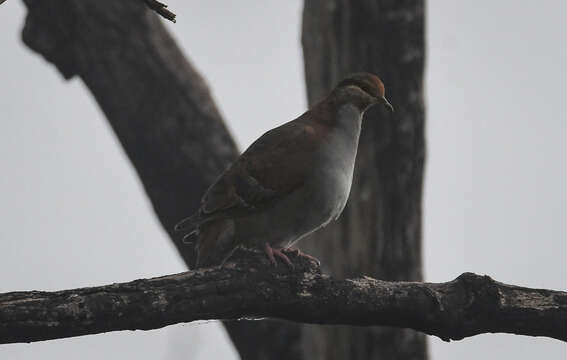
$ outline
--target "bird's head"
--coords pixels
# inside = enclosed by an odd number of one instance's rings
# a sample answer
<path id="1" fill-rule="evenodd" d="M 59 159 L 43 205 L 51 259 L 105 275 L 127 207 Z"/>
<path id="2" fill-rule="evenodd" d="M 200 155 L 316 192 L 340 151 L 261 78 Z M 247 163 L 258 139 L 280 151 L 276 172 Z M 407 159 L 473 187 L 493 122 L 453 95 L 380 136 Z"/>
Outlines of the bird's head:
<path id="1" fill-rule="evenodd" d="M 344 102 L 349 102 L 355 105 L 363 112 L 371 106 L 375 104 L 380 104 L 386 107 L 386 109 L 392 112 L 394 111 L 393 107 L 386 98 L 384 85 L 379 77 L 370 73 L 361 72 L 352 74 L 343 80 L 338 84 L 333 92 L 337 98 L 342 100 Z"/>

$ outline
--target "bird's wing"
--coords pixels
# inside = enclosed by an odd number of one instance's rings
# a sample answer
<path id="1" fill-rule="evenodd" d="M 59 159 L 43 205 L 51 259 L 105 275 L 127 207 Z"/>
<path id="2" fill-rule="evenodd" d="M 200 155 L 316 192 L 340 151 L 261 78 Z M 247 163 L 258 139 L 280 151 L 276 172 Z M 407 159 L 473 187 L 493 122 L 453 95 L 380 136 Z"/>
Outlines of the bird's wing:
<path id="1" fill-rule="evenodd" d="M 301 187 L 311 166 L 312 155 L 316 149 L 319 137 L 324 136 L 328 130 L 324 125 L 310 123 L 300 118 L 267 132 L 252 144 L 217 180 L 209 189 L 203 197 L 201 207 L 201 214 L 207 216 L 220 213 L 229 213 L 259 210 L 273 201 Z"/>

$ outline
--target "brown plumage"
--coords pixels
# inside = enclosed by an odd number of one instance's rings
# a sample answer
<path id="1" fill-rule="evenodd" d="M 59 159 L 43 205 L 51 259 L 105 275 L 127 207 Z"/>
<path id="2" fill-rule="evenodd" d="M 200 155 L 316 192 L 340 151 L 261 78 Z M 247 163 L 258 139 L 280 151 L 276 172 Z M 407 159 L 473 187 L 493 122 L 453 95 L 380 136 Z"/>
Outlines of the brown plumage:
<path id="1" fill-rule="evenodd" d="M 288 247 L 300 238 L 323 226 L 340 215 L 348 197 L 351 183 L 362 115 L 369 106 L 380 103 L 392 109 L 384 95 L 384 86 L 380 79 L 373 74 L 360 73 L 352 75 L 339 83 L 329 96 L 296 119 L 267 132 L 258 139 L 226 170 L 219 177 L 203 196 L 200 208 L 197 213 L 176 225 L 176 230 L 189 232 L 185 238 L 195 237 L 198 255 L 197 266 L 208 266 L 223 263 L 238 246 L 263 248 L 272 262 L 276 264 L 274 255 L 291 265 L 290 261 L 280 247 Z"/>

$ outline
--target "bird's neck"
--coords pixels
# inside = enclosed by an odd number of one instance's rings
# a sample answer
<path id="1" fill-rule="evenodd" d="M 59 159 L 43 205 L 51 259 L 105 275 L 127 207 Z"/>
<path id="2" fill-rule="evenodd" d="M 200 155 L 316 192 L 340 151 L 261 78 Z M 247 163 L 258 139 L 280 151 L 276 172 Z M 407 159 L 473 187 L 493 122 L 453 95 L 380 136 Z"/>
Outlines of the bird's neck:
<path id="1" fill-rule="evenodd" d="M 363 112 L 355 104 L 348 102 L 338 102 L 327 99 L 315 105 L 310 111 L 312 120 L 316 122 L 331 127 L 340 127 L 346 130 L 351 129 L 360 129 L 360 125 Z"/>
<path id="2" fill-rule="evenodd" d="M 362 113 L 357 107 L 352 104 L 347 103 L 340 106 L 337 110 L 335 117 L 335 127 L 338 131 L 342 131 L 348 136 L 354 138 L 357 143 L 360 134 L 361 128 L 361 123 Z"/>

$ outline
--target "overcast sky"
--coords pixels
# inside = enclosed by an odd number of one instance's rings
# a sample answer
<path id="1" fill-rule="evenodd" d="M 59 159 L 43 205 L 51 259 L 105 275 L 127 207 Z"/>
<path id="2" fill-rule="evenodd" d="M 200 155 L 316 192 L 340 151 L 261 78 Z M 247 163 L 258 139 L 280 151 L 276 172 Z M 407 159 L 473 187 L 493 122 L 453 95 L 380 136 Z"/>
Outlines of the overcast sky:
<path id="1" fill-rule="evenodd" d="M 466 270 L 489 275 L 498 280 L 519 285 L 566 290 L 567 176 L 567 114 L 563 84 L 567 83 L 566 5 L 565 1 L 476 1 L 430 0 L 427 15 L 427 136 L 428 152 L 425 193 L 425 274 L 428 281 L 448 281 Z M 184 267 L 156 219 L 132 169 L 94 100 L 78 79 L 66 83 L 53 67 L 23 46 L 19 38 L 25 11 L 20 1 L 10 0 L 0 6 L 0 41 L 2 68 L 0 75 L 0 169 L 0 292 L 19 290 L 49 290 L 98 285 L 183 271 Z M 178 24 L 166 24 L 199 71 L 207 78 L 217 103 L 242 149 L 265 131 L 302 113 L 306 105 L 300 42 L 301 1 L 249 1 L 244 9 L 239 1 L 193 1 L 171 0 L 167 2 L 178 15 Z M 120 332 L 30 344 L 0 345 L 0 359 L 57 359 L 75 357 L 85 359 L 184 359 L 237 358 L 222 329 L 216 322 L 172 326 L 155 331 Z M 567 358 L 567 345 L 555 340 L 490 334 L 447 344 L 430 337 L 432 359 L 512 358 L 519 360 L 543 357 L 547 360 Z"/>

